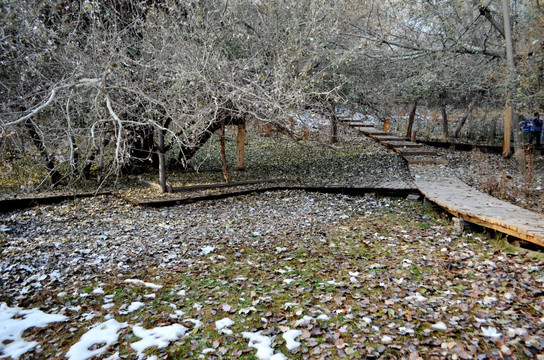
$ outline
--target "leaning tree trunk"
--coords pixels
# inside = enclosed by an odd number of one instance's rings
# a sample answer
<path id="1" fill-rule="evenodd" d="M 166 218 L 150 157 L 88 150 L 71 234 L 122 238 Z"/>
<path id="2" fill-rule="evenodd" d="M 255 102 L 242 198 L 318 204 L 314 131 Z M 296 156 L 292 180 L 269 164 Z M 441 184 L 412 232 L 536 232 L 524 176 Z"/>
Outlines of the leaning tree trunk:
<path id="1" fill-rule="evenodd" d="M 213 121 L 209 122 L 189 144 L 181 147 L 178 156 L 178 162 L 183 168 L 187 168 L 189 161 L 195 154 L 211 137 L 213 133 L 222 128 L 222 123 L 224 120 L 224 126 L 229 125 L 237 125 L 245 123 L 245 119 L 242 116 L 233 114 L 233 111 L 221 109 L 215 116 Z"/>
<path id="2" fill-rule="evenodd" d="M 454 132 L 453 137 L 457 139 L 468 118 L 472 110 L 473 106 L 475 102 L 475 98 L 474 100 L 473 98 L 467 107 L 466 111 L 457 127 Z"/>
<path id="3" fill-rule="evenodd" d="M 31 119 L 25 120 L 25 126 L 30 135 L 32 139 L 34 144 L 38 150 L 44 161 L 47 169 L 49 173 L 53 187 L 59 184 L 62 178 L 61 174 L 56 167 L 53 155 L 48 152 L 43 140 L 39 134 L 35 124 Z"/>
<path id="4" fill-rule="evenodd" d="M 410 112 L 408 122 L 405 133 L 405 137 L 411 137 L 412 135 L 413 124 L 414 124 L 417 107 L 418 103 L 418 99 L 416 99 L 413 104 L 412 108 Z"/>
<path id="5" fill-rule="evenodd" d="M 446 109 L 446 105 L 444 104 L 443 103 L 441 107 L 442 123 L 442 136 L 445 138 L 449 137 L 448 136 L 448 121 Z"/>

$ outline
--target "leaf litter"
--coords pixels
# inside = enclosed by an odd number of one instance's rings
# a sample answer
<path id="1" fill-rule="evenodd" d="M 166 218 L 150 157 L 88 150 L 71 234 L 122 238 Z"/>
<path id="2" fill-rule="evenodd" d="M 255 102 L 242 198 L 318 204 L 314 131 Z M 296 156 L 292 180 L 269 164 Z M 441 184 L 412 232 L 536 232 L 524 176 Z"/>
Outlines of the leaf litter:
<path id="1" fill-rule="evenodd" d="M 544 262 L 527 251 L 508 252 L 494 245 L 486 234 L 459 234 L 444 214 L 438 213 L 420 203 L 403 199 L 279 191 L 161 209 L 137 208 L 111 196 L 83 199 L 1 215 L 2 231 L 0 266 L 2 273 L 0 319 L 1 356 L 27 359 L 59 357 L 88 358 L 94 356 L 125 359 L 190 358 L 223 359 L 250 358 L 269 359 L 403 358 L 518 359 L 542 358 L 544 347 L 543 296 Z M 36 320 L 15 331 L 5 326 L 37 311 L 56 319 L 44 323 Z M 33 344 L 20 353 L 10 351 L 10 345 L 22 341 Z"/>

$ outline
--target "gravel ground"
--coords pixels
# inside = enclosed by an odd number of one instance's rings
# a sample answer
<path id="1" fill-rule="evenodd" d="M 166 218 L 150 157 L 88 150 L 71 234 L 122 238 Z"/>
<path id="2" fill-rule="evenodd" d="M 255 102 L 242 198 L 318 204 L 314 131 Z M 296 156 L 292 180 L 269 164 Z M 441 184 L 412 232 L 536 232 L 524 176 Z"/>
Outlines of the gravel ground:
<path id="1" fill-rule="evenodd" d="M 544 272 L 543 258 L 522 250 L 504 251 L 483 234 L 457 234 L 448 217 L 417 202 L 398 199 L 282 191 L 159 209 L 136 207 L 115 197 L 95 197 L 0 215 L 0 320 L 0 353 L 9 356 L 17 344 L 22 358 L 83 358 L 94 350 L 99 357 L 113 359 L 199 358 L 218 359 L 335 359 L 340 358 L 449 359 L 521 359 L 542 358 L 544 347 L 544 328 L 542 287 Z M 235 175 L 283 176 L 296 183 L 376 184 L 408 178 L 407 167 L 397 155 L 370 140 L 358 138 L 333 147 L 286 145 L 282 153 L 274 154 L 266 141 L 247 148 L 249 153 L 269 160 L 249 165 L 246 172 Z M 479 153 L 449 154 L 454 173 L 484 184 Z M 217 160 L 202 158 L 202 180 L 217 178 Z M 49 322 L 28 322 L 37 309 L 57 317 Z M 484 158 L 491 170 L 503 163 L 494 157 Z M 108 330 L 107 341 L 92 335 L 99 329 Z M 154 196 L 152 191 L 137 190 L 136 196 Z M 187 184 L 196 179 L 180 177 L 171 179 Z M 516 173 L 505 170 L 505 176 L 516 180 Z"/>
<path id="2" fill-rule="evenodd" d="M 25 341 L 36 341 L 39 345 L 25 353 L 24 359 L 61 357 L 83 341 L 85 333 L 114 320 L 125 326 L 113 335 L 120 337 L 101 351 L 111 358 L 254 358 L 247 334 L 265 336 L 276 359 L 290 358 L 311 359 L 358 358 L 497 358 L 532 358 L 544 350 L 541 285 L 544 280 L 544 263 L 523 253 L 505 254 L 480 235 L 455 233 L 447 219 L 416 202 L 368 196 L 357 197 L 284 191 L 160 209 L 134 207 L 112 197 L 85 199 L 3 215 L 0 269 L 2 273 L 1 301 L 6 303 L 0 312 L 5 321 L 17 321 L 24 314 L 14 306 L 66 317 L 59 321 L 25 333 Z M 145 353 L 137 353 L 138 327 L 158 331 L 177 324 L 186 330 L 166 340 L 162 348 L 150 346 Z M 232 334 L 224 334 L 214 323 L 230 319 Z M 295 349 L 283 335 L 294 330 L 300 343 Z M 104 345 L 97 339 L 89 347 L 100 350 Z M 0 337 L 8 339 L 0 328 Z"/>

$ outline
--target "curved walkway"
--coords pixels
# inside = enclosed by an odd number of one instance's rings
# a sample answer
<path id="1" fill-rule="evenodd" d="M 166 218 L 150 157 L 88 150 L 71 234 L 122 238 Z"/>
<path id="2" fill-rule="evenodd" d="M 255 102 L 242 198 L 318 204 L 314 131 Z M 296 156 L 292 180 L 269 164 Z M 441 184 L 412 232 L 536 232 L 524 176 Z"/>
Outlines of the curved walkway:
<path id="1" fill-rule="evenodd" d="M 542 215 L 487 195 L 467 185 L 443 166 L 438 166 L 447 162 L 437 157 L 436 152 L 425 150 L 421 144 L 410 142 L 406 138 L 398 137 L 365 124 L 354 122 L 348 122 L 349 125 L 364 134 L 395 150 L 407 160 L 415 185 L 426 198 L 440 206 L 455 216 L 469 222 L 493 229 L 540 246 L 544 246 L 544 219 Z"/>

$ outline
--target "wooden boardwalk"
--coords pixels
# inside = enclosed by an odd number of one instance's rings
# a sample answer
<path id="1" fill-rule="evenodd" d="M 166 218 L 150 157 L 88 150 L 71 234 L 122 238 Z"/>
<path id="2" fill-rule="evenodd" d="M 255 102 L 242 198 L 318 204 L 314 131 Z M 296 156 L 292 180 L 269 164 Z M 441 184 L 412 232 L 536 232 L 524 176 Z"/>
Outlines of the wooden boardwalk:
<path id="1" fill-rule="evenodd" d="M 475 224 L 498 231 L 531 243 L 544 247 L 544 215 L 527 210 L 513 204 L 497 199 L 468 186 L 446 168 L 437 166 L 448 162 L 439 158 L 435 152 L 423 149 L 422 145 L 415 143 L 408 143 L 408 139 L 396 137 L 395 135 L 377 129 L 370 125 L 358 123 L 354 126 L 347 122 L 351 126 L 360 132 L 393 149 L 407 160 L 415 185 L 426 198 L 435 203 L 456 217 Z"/>

